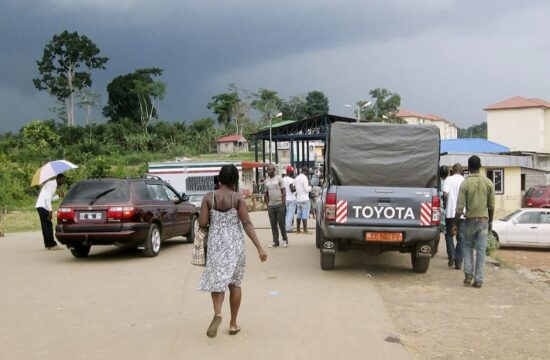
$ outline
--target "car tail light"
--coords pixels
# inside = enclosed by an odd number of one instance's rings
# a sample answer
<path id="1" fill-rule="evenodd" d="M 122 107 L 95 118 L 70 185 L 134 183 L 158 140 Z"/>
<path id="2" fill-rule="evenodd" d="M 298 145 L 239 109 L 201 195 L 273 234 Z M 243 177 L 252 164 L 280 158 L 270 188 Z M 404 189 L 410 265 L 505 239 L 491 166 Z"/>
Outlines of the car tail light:
<path id="1" fill-rule="evenodd" d="M 107 213 L 107 220 L 110 221 L 120 221 L 124 220 L 129 219 L 135 214 L 135 210 L 134 207 L 109 207 Z"/>
<path id="2" fill-rule="evenodd" d="M 434 225 L 439 225 L 441 220 L 440 197 L 438 196 L 433 196 L 432 199 L 432 215 L 431 224 Z"/>
<path id="3" fill-rule="evenodd" d="M 329 193 L 326 198 L 325 209 L 325 214 L 326 220 L 333 221 L 336 219 L 336 208 L 337 200 L 336 193 Z"/>
<path id="4" fill-rule="evenodd" d="M 57 221 L 63 223 L 74 222 L 74 218 L 75 214 L 73 208 L 68 208 L 62 207 L 57 210 Z"/>

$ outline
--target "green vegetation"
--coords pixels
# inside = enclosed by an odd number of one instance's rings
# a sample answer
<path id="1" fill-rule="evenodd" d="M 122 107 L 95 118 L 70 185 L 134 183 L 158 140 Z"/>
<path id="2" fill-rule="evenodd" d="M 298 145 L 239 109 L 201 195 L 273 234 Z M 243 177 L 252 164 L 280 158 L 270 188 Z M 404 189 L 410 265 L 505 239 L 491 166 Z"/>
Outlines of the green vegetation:
<path id="1" fill-rule="evenodd" d="M 485 122 L 480 123 L 482 124 L 477 125 L 473 125 L 465 129 L 458 129 L 458 138 L 480 138 L 487 139 L 487 123 Z"/>
<path id="2" fill-rule="evenodd" d="M 488 235 L 488 238 L 486 252 L 487 255 L 492 256 L 499 248 L 499 243 L 493 234 L 492 233 Z"/>

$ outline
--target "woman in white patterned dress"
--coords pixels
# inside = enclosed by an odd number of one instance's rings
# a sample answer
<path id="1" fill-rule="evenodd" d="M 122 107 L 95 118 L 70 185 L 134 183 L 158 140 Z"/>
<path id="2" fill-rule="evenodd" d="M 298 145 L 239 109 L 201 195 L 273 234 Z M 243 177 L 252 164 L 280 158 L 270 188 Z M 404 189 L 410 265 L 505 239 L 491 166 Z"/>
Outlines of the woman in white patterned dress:
<path id="1" fill-rule="evenodd" d="M 259 242 L 253 225 L 248 214 L 246 201 L 242 195 L 236 191 L 239 179 L 238 169 L 233 165 L 223 165 L 219 174 L 220 186 L 218 190 L 205 195 L 202 202 L 199 223 L 201 227 L 209 227 L 206 266 L 200 281 L 199 290 L 211 293 L 214 310 L 214 317 L 207 331 L 207 337 L 215 337 L 222 319 L 221 310 L 226 291 L 229 288 L 231 317 L 229 333 L 234 336 L 241 330 L 237 322 L 237 317 L 241 301 L 241 284 L 246 263 L 244 237 L 242 231 L 242 227 L 256 247 L 259 257 L 262 262 L 267 259 L 267 255 Z"/>

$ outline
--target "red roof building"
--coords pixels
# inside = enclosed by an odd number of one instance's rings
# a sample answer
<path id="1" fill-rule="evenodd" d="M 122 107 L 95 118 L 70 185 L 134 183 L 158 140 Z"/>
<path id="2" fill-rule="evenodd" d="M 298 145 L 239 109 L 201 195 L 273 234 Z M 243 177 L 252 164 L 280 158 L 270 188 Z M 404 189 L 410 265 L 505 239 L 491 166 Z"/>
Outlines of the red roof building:
<path id="1" fill-rule="evenodd" d="M 400 109 L 396 116 L 399 117 L 406 121 L 409 124 L 429 124 L 436 125 L 440 130 L 441 139 L 444 140 L 452 139 L 456 139 L 458 134 L 458 130 L 455 124 L 451 123 L 443 118 L 437 115 L 431 114 L 425 115 L 404 109 Z"/>
<path id="2" fill-rule="evenodd" d="M 216 139 L 217 151 L 219 153 L 227 153 L 244 152 L 248 151 L 248 143 L 246 139 L 243 135 L 239 134 L 233 134 Z"/>
<path id="3" fill-rule="evenodd" d="M 550 154 L 550 102 L 537 98 L 525 98 L 520 96 L 516 96 L 488 106 L 484 109 L 487 115 L 487 132 L 488 140 L 507 146 L 512 151 L 518 151 Z"/>
<path id="4" fill-rule="evenodd" d="M 525 98 L 518 96 L 516 96 L 489 106 L 484 109 L 485 111 L 496 110 L 509 109 L 532 108 L 536 108 L 540 107 L 546 109 L 550 109 L 550 103 L 541 99 L 535 98 Z"/>

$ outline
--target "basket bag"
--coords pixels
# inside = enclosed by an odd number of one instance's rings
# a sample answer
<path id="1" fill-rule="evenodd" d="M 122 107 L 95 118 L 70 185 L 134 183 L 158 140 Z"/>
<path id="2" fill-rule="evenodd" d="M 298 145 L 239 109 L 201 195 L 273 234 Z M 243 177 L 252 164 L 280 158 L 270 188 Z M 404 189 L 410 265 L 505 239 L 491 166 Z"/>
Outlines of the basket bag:
<path id="1" fill-rule="evenodd" d="M 204 229 L 199 227 L 199 228 L 195 234 L 194 247 L 192 253 L 192 257 L 191 264 L 198 266 L 206 266 L 206 258 L 208 231 Z"/>
<path id="2" fill-rule="evenodd" d="M 198 266 L 205 266 L 206 264 L 207 245 L 208 235 L 208 230 L 203 228 L 199 227 L 195 234 L 194 243 L 192 254 L 191 264 Z M 212 206 L 214 207 L 215 198 L 214 196 L 214 192 L 212 192 Z"/>

